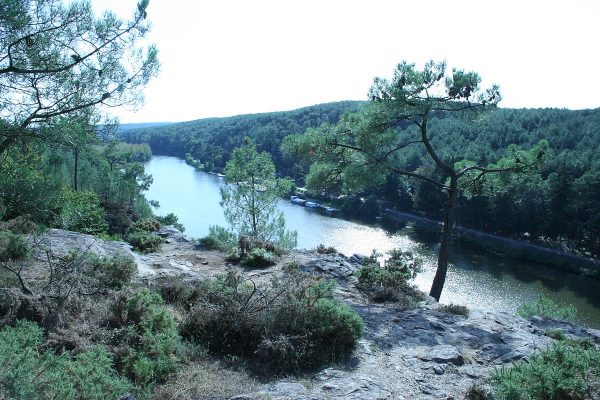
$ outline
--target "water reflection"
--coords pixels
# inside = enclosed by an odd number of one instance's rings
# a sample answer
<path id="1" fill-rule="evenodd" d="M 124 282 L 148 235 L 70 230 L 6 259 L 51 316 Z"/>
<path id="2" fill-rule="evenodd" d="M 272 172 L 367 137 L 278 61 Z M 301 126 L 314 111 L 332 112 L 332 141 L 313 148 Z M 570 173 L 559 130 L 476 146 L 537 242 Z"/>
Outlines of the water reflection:
<path id="1" fill-rule="evenodd" d="M 521 303 L 534 301 L 541 293 L 562 304 L 573 304 L 579 311 L 578 322 L 600 328 L 600 283 L 583 277 L 556 271 L 537 263 L 520 261 L 493 254 L 467 244 L 453 243 L 449 258 L 451 262 L 441 302 L 463 304 L 473 308 L 498 310 L 513 313 Z M 379 224 L 368 224 L 331 217 L 282 200 L 278 207 L 284 212 L 288 228 L 298 230 L 298 248 L 316 248 L 320 243 L 335 247 L 345 255 L 360 254 L 369 255 L 374 248 L 381 253 L 397 248 L 416 252 L 424 261 L 424 271 L 415 279 L 415 283 L 421 290 L 428 292 L 435 273 L 439 234 L 439 227 L 405 221 L 386 221 Z M 223 178 L 196 171 L 182 160 L 173 157 L 155 156 L 146 165 L 147 172 L 153 175 L 154 182 L 147 194 L 148 199 L 160 201 L 161 207 L 157 212 L 162 215 L 172 212 L 178 215 L 189 236 L 200 237 L 207 235 L 209 225 L 226 225 L 220 202 L 219 188 Z"/>

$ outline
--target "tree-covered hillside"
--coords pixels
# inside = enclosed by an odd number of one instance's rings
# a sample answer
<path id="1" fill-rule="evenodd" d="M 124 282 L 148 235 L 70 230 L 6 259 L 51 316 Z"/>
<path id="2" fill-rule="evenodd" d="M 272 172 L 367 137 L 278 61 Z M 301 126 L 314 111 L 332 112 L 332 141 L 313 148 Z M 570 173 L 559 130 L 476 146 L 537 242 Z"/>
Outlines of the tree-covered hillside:
<path id="1" fill-rule="evenodd" d="M 572 252 L 600 258 L 600 109 L 588 110 L 528 109 L 497 109 L 492 111 L 471 116 L 439 114 L 430 120 L 428 129 L 431 143 L 443 160 L 451 165 L 487 165 L 492 168 L 502 168 L 513 162 L 533 161 L 535 168 L 524 168 L 519 174 L 510 173 L 486 175 L 459 193 L 456 220 L 459 225 L 515 237 L 536 239 Z M 384 182 L 363 192 L 362 196 L 388 200 L 390 205 L 400 210 L 421 214 L 441 220 L 447 195 L 434 186 L 422 181 L 388 174 Z M 402 148 L 395 156 L 395 165 L 408 171 L 413 171 L 439 180 L 443 175 L 427 154 L 420 141 Z M 409 143 L 414 126 L 408 124 L 398 127 L 398 143 Z M 334 183 L 330 190 L 343 192 L 345 188 Z M 308 174 L 310 160 L 301 168 Z M 356 204 L 352 209 L 361 210 L 360 204 Z M 374 203 L 366 201 L 363 206 Z"/>
<path id="2" fill-rule="evenodd" d="M 132 143 L 149 143 L 154 153 L 179 156 L 183 157 L 188 153 L 195 159 L 201 160 L 208 170 L 223 169 L 233 149 L 242 145 L 244 136 L 252 137 L 260 151 L 270 152 L 279 170 L 292 174 L 290 161 L 283 158 L 279 149 L 283 138 L 287 135 L 304 132 L 307 128 L 316 127 L 324 123 L 336 123 L 343 114 L 357 109 L 362 102 L 347 101 L 316 105 L 292 111 L 245 115 L 223 118 L 212 118 L 142 129 L 134 129 L 119 133 L 121 140 Z"/>
<path id="3" fill-rule="evenodd" d="M 472 162 L 493 164 L 512 157 L 518 149 L 525 151 L 541 143 L 547 145 L 540 163 L 531 171 L 515 175 L 505 174 L 483 178 L 477 187 L 461 192 L 456 219 L 461 225 L 512 236 L 532 237 L 561 246 L 565 249 L 598 257 L 600 253 L 600 110 L 520 109 L 500 109 L 470 116 L 437 114 L 429 123 L 431 142 L 447 162 Z M 182 156 L 189 155 L 203 164 L 207 170 L 222 170 L 234 147 L 240 146 L 244 136 L 253 137 L 259 150 L 270 151 L 280 174 L 292 176 L 301 183 L 311 164 L 281 152 L 280 146 L 285 136 L 302 133 L 308 128 L 337 123 L 344 113 L 356 111 L 366 102 L 340 102 L 313 106 L 291 111 L 206 119 L 170 125 L 120 132 L 120 139 L 135 143 L 149 143 L 155 153 Z M 387 200 L 390 205 L 401 210 L 439 218 L 445 201 L 444 193 L 425 183 L 390 175 L 385 183 L 365 191 L 363 195 Z M 439 173 L 428 158 L 422 146 L 411 145 L 398 152 L 398 163 L 405 169 L 434 176 Z M 407 125 L 398 127 L 409 138 L 411 128 Z M 331 187 L 332 192 L 344 192 L 343 188 Z"/>

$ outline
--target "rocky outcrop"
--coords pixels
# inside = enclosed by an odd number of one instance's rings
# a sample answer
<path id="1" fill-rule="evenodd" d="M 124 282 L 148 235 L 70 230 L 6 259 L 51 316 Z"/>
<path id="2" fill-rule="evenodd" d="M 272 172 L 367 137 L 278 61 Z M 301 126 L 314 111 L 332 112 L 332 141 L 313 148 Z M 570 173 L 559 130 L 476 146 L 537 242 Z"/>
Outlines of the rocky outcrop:
<path id="1" fill-rule="evenodd" d="M 262 384 L 256 392 L 237 396 L 237 400 L 248 400 L 269 398 L 274 400 L 343 399 L 461 399 L 473 384 L 483 384 L 496 367 L 507 366 L 516 361 L 528 359 L 533 352 L 547 347 L 553 340 L 543 334 L 549 329 L 559 329 L 569 336 L 588 338 L 600 346 L 600 331 L 588 329 L 564 322 L 536 318 L 528 320 L 509 314 L 472 310 L 469 316 L 449 314 L 438 310 L 438 304 L 429 297 L 416 309 L 406 310 L 391 304 L 370 304 L 354 287 L 356 270 L 361 267 L 361 256 L 346 257 L 340 254 L 321 254 L 303 250 L 292 252 L 278 265 L 267 270 L 239 270 L 250 277 L 268 279 L 271 274 L 281 273 L 283 264 L 295 262 L 300 270 L 335 280 L 338 284 L 337 296 L 352 306 L 365 320 L 365 333 L 351 357 L 343 362 L 298 378 L 289 378 Z M 130 246 L 124 242 L 104 241 L 91 236 L 60 230 L 50 230 L 41 238 L 56 255 L 70 251 L 88 251 L 107 256 L 121 251 L 135 258 L 141 277 L 165 274 L 201 277 L 223 272 L 233 267 L 223 260 L 223 255 L 217 252 L 197 250 L 179 231 L 168 228 L 157 232 L 166 240 L 162 252 L 143 255 L 132 252 Z"/>
<path id="2" fill-rule="evenodd" d="M 301 400 L 319 399 L 462 399 L 473 384 L 486 386 L 486 380 L 496 368 L 529 358 L 533 352 L 546 348 L 553 340 L 543 334 L 548 329 L 559 329 L 571 336 L 591 338 L 600 346 L 600 331 L 583 328 L 569 323 L 536 318 L 531 321 L 505 313 L 481 312 L 473 309 L 469 316 L 450 314 L 438 310 L 439 305 L 429 297 L 417 309 L 403 310 L 391 304 L 383 305 L 365 303 L 364 299 L 352 291 L 351 286 L 355 279 L 353 274 L 360 266 L 360 257 L 350 258 L 337 254 L 319 255 L 309 252 L 302 252 L 304 259 L 300 266 L 303 271 L 336 279 L 342 288 L 337 293 L 363 317 L 366 327 L 365 335 L 352 357 L 339 365 L 318 371 L 307 379 L 289 379 L 264 385 L 260 391 L 239 398 L 258 399 L 264 398 Z"/>

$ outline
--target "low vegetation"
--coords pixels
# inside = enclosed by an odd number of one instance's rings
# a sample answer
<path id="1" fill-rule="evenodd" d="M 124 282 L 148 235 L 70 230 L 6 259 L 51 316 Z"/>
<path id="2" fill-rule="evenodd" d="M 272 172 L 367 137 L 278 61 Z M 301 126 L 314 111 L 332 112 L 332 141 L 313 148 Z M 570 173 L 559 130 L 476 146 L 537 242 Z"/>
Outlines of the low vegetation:
<path id="1" fill-rule="evenodd" d="M 591 342 L 578 340 L 563 339 L 554 343 L 546 350 L 536 353 L 526 362 L 519 362 L 508 368 L 501 368 L 495 371 L 491 378 L 494 386 L 495 398 L 502 400 L 541 399 L 563 399 L 567 400 L 594 399 L 600 397 L 600 353 Z"/>
<path id="2" fill-rule="evenodd" d="M 214 249 L 226 252 L 230 251 L 236 248 L 238 243 L 237 236 L 236 234 L 232 232 L 221 226 L 215 225 L 211 225 L 209 228 L 209 233 L 206 237 L 199 239 L 199 244 L 209 249 Z"/>
<path id="3" fill-rule="evenodd" d="M 112 328 L 110 346 L 121 346 L 125 345 L 128 350 L 119 355 L 117 361 L 118 369 L 139 386 L 146 387 L 151 384 L 164 382 L 170 373 L 175 372 L 180 362 L 178 354 L 181 349 L 181 341 L 174 318 L 164 306 L 164 302 L 159 294 L 144 289 L 137 291 L 126 291 L 120 294 L 112 307 L 113 313 L 112 317 L 109 321 Z"/>
<path id="4" fill-rule="evenodd" d="M 517 315 L 525 318 L 529 318 L 535 316 L 570 321 L 575 319 L 577 312 L 576 308 L 571 305 L 562 306 L 558 304 L 551 299 L 544 296 L 539 296 L 535 302 L 531 303 L 526 303 L 520 306 L 517 310 Z"/>
<path id="5" fill-rule="evenodd" d="M 363 320 L 348 306 L 333 299 L 333 283 L 315 279 L 301 273 L 292 273 L 279 280 L 275 279 L 269 284 L 259 285 L 234 273 L 200 282 L 193 293 L 185 293 L 186 299 L 177 299 L 178 304 L 191 303 L 181 326 L 182 336 L 194 342 L 206 345 L 210 352 L 241 357 L 257 363 L 262 369 L 278 374 L 301 371 L 317 367 L 325 363 L 339 360 L 352 350 L 363 331 Z"/>
<path id="6" fill-rule="evenodd" d="M 67 353 L 57 354 L 50 350 L 42 352 L 37 351 L 44 341 L 44 331 L 33 322 L 19 321 L 13 326 L 8 326 L 0 330 L 0 396 L 15 400 L 42 399 L 59 399 L 70 400 L 87 399 L 91 400 L 116 399 L 132 391 L 133 387 L 127 379 L 118 375 L 114 367 L 112 355 L 99 345 L 76 355 L 71 355 Z"/>
<path id="7" fill-rule="evenodd" d="M 385 261 L 383 267 L 378 260 L 380 254 L 374 253 L 363 261 L 363 265 L 356 273 L 358 279 L 357 288 L 367 295 L 373 302 L 397 302 L 407 305 L 411 305 L 422 296 L 418 290 L 408 282 L 421 270 L 421 263 L 420 259 L 414 257 L 412 253 L 398 250 L 393 250 L 388 253 L 389 258 Z"/>
<path id="8" fill-rule="evenodd" d="M 23 259 L 27 257 L 29 251 L 29 247 L 26 240 L 21 236 L 10 231 L 0 231 L 0 262 L 4 262 L 12 260 L 19 260 Z"/>
<path id="9" fill-rule="evenodd" d="M 154 219 L 141 219 L 134 223 L 129 229 L 125 237 L 126 241 L 130 243 L 133 246 L 134 250 L 145 253 L 156 252 L 160 250 L 162 243 L 162 239 L 155 233 L 160 227 L 160 223 Z"/>
<path id="10" fill-rule="evenodd" d="M 446 313 L 459 315 L 468 316 L 470 311 L 468 307 L 467 306 L 451 303 L 447 304 L 444 304 L 439 306 L 438 310 Z"/>

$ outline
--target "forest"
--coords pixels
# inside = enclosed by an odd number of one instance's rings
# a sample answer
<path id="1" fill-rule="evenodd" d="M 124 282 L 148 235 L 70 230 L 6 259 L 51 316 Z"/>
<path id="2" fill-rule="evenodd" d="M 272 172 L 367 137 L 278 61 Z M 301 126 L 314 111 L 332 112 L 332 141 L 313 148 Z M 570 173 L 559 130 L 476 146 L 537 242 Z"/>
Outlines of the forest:
<path id="1" fill-rule="evenodd" d="M 467 115 L 436 114 L 430 122 L 431 141 L 444 159 L 456 163 L 473 162 L 487 164 L 500 164 L 516 154 L 534 148 L 543 149 L 543 155 L 535 167 L 516 174 L 499 174 L 480 180 L 477 186 L 467 188 L 460 192 L 456 220 L 462 226 L 522 239 L 534 240 L 566 251 L 596 258 L 600 257 L 600 110 L 528 109 L 498 109 Z M 206 170 L 222 170 L 233 149 L 241 144 L 244 136 L 252 137 L 260 151 L 270 152 L 280 175 L 292 177 L 301 187 L 310 165 L 281 149 L 285 136 L 303 133 L 306 129 L 336 123 L 345 113 L 355 111 L 368 103 L 360 102 L 340 102 L 313 106 L 293 111 L 207 119 L 142 129 L 130 129 L 120 133 L 120 139 L 131 143 L 148 143 L 154 153 L 193 158 L 203 163 Z M 446 195 L 427 183 L 388 174 L 385 181 L 358 194 L 364 207 L 352 207 L 359 213 L 377 212 L 382 205 L 400 210 L 440 219 Z M 439 173 L 427 157 L 425 150 L 417 145 L 399 152 L 397 162 L 405 168 L 434 176 Z M 331 194 L 343 194 L 344 187 L 330 187 Z M 401 127 L 400 137 L 410 134 L 408 127 Z"/>

